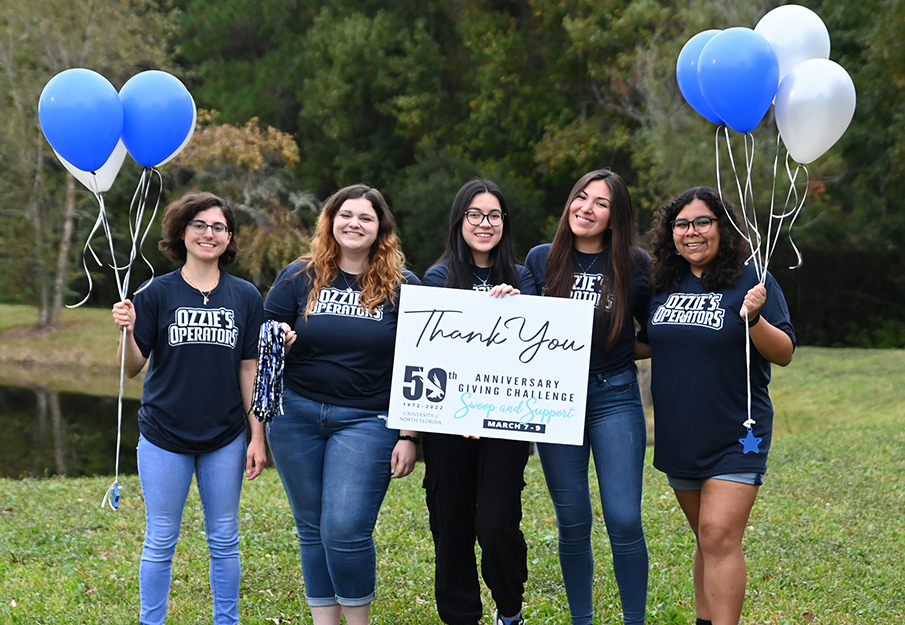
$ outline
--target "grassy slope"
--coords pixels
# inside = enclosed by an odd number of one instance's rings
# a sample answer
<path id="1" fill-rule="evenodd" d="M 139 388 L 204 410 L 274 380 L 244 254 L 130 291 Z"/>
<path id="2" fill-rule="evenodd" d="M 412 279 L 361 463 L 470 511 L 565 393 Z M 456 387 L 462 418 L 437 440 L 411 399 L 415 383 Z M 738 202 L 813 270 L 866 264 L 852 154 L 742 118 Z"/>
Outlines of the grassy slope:
<path id="1" fill-rule="evenodd" d="M 897 351 L 837 350 L 802 348 L 789 368 L 775 369 L 772 391 L 777 413 L 777 437 L 771 453 L 771 468 L 745 535 L 750 583 L 743 623 L 861 624 L 904 622 L 903 563 L 905 535 L 901 518 L 905 500 L 905 438 L 900 385 L 905 371 L 905 353 Z M 123 500 L 119 512 L 98 507 L 110 478 L 0 481 L 0 623 L 135 623 L 137 611 L 137 566 L 144 520 L 137 477 L 122 479 Z M 289 508 L 275 471 L 269 470 L 257 481 L 246 485 L 241 511 L 243 567 L 242 623 L 310 623 L 303 601 L 296 538 Z M 432 547 L 420 483 L 421 464 L 413 476 L 392 484 L 377 526 L 379 593 L 372 621 L 378 625 L 438 623 L 432 600 Z M 692 623 L 691 553 L 694 542 L 663 476 L 646 464 L 643 512 L 650 553 L 649 623 Z M 567 624 L 569 619 L 557 561 L 555 520 L 538 461 L 532 457 L 526 476 L 523 529 L 529 545 L 529 580 L 524 611 L 532 623 Z M 176 558 L 170 607 L 172 623 L 210 623 L 206 549 L 197 494 L 193 492 L 186 508 L 182 536 Z M 622 622 L 603 520 L 595 525 L 597 615 L 601 624 Z M 114 342 L 105 326 L 107 311 L 68 311 L 98 316 L 94 345 Z M 60 346 L 101 368 L 106 357 L 80 353 L 77 340 L 60 338 Z M 0 362 L 28 349 L 0 339 Z M 0 305 L 0 332 L 9 319 Z M 75 327 L 71 332 L 93 332 Z"/>

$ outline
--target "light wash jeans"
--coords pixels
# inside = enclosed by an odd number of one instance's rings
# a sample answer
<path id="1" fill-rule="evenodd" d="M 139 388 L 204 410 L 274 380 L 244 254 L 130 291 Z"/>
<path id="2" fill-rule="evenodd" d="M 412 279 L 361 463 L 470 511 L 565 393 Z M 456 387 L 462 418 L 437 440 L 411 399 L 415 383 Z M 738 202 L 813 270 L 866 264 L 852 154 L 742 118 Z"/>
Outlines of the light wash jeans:
<path id="1" fill-rule="evenodd" d="M 284 414 L 276 417 L 267 427 L 267 437 L 274 460 L 288 497 L 298 532 L 305 590 L 308 604 L 314 607 L 338 605 L 353 607 L 370 604 L 376 596 L 376 551 L 372 536 L 379 510 L 389 484 L 391 456 L 397 440 L 398 430 L 386 428 L 385 413 L 319 403 L 286 389 L 283 400 Z"/>
<path id="2" fill-rule="evenodd" d="M 212 451 L 196 454 L 180 454 L 167 451 L 140 437 L 137 451 L 138 469 L 146 507 L 146 527 L 140 570 L 141 625 L 163 625 L 166 616 L 171 577 L 171 565 L 180 531 L 182 516 L 193 474 L 196 478 L 203 512 L 205 530 L 210 556 L 210 580 L 213 602 L 213 625 L 232 625 L 238 623 L 238 602 L 240 582 L 238 515 L 239 503 L 246 458 L 246 438 L 244 433 L 226 446 Z"/>
<path id="3" fill-rule="evenodd" d="M 635 369 L 633 365 L 627 369 L 610 374 L 591 376 L 589 380 L 584 442 L 581 446 L 545 443 L 536 445 L 550 494 L 554 503 L 559 531 L 559 557 L 573 625 L 591 625 L 593 616 L 593 555 L 591 543 L 592 514 L 588 475 L 590 453 L 594 456 L 605 523 L 612 549 L 615 576 L 622 601 L 624 621 L 627 625 L 644 623 L 648 575 L 648 555 L 641 522 L 642 474 L 646 443 L 646 429 Z"/>

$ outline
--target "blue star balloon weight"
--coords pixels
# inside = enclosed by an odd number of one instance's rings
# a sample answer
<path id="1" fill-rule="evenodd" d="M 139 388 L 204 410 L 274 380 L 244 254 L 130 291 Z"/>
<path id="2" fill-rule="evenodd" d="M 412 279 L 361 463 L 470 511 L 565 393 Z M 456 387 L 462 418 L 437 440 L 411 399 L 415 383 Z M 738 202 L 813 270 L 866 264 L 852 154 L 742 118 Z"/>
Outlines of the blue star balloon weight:
<path id="1" fill-rule="evenodd" d="M 759 445 L 763 439 L 759 437 L 755 437 L 751 429 L 749 427 L 746 437 L 738 440 L 743 445 L 744 449 L 743 453 L 746 454 L 750 452 L 759 453 Z"/>

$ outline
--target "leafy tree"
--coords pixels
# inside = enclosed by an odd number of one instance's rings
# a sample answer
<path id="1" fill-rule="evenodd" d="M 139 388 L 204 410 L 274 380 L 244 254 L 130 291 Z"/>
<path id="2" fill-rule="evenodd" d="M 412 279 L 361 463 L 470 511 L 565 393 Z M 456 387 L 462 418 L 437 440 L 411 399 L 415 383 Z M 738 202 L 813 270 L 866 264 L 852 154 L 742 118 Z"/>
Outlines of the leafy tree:
<path id="1" fill-rule="evenodd" d="M 238 234 L 242 249 L 238 262 L 239 267 L 260 289 L 270 285 L 280 269 L 306 251 L 310 243 L 308 227 L 319 206 L 313 194 L 297 192 L 292 168 L 299 162 L 299 149 L 292 137 L 270 126 L 262 126 L 255 117 L 241 127 L 217 123 L 217 115 L 206 111 L 200 111 L 198 127 L 191 142 L 175 160 L 173 164 L 189 170 L 186 183 L 205 189 L 232 200 L 234 209 L 245 218 Z"/>

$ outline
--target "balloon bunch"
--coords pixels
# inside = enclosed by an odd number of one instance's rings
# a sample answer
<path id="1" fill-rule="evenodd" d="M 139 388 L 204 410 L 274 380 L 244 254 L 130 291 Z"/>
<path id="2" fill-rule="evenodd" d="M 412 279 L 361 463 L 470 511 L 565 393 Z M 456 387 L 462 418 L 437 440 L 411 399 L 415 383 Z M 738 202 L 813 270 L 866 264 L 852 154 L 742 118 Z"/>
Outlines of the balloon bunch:
<path id="1" fill-rule="evenodd" d="M 113 266 L 121 300 L 127 296 L 129 271 L 153 217 L 147 223 L 141 236 L 145 208 L 151 189 L 152 176 L 157 175 L 159 201 L 161 180 L 156 168 L 175 157 L 187 144 L 194 131 L 197 113 L 193 99 L 181 81 L 168 73 L 154 70 L 142 72 L 127 81 L 120 92 L 103 76 L 89 69 L 73 68 L 55 75 L 45 86 L 39 100 L 39 120 L 43 133 L 64 167 L 96 196 L 100 210 L 95 224 L 87 238 L 84 250 L 101 264 L 91 246 L 91 240 L 99 229 L 103 229 L 110 246 L 111 258 L 114 252 L 103 196 L 112 186 L 128 152 L 144 169 L 130 208 L 130 225 L 132 248 L 128 261 L 123 267 Z M 91 291 L 91 276 L 82 258 L 89 284 L 89 293 L 75 307 L 85 303 Z"/>
<path id="2" fill-rule="evenodd" d="M 717 177 L 719 186 L 719 140 L 721 131 L 729 145 L 729 128 L 744 134 L 748 176 L 744 190 L 736 174 L 741 209 L 749 233 L 742 233 L 751 245 L 753 258 L 763 281 L 784 220 L 790 219 L 789 230 L 803 207 L 804 197 L 799 203 L 796 182 L 800 171 L 808 172 L 805 167 L 832 147 L 844 133 L 851 121 L 855 110 L 855 90 L 852 80 L 843 68 L 829 60 L 830 40 L 826 26 L 816 13 L 799 5 L 783 5 L 767 13 L 752 30 L 740 27 L 699 32 L 685 44 L 678 58 L 676 73 L 681 94 L 697 113 L 719 126 L 716 133 Z M 773 103 L 778 131 L 777 156 L 774 162 L 774 189 L 775 193 L 780 138 L 787 150 L 786 168 L 791 187 L 782 211 L 771 210 L 764 250 L 755 212 L 747 210 L 747 199 L 753 196 L 750 183 L 755 140 L 749 133 L 759 125 Z M 789 163 L 790 158 L 799 163 L 793 174 Z M 793 244 L 800 266 L 802 258 Z"/>
<path id="3" fill-rule="evenodd" d="M 174 158 L 188 143 L 195 128 L 197 113 L 194 101 L 183 83 L 169 73 L 153 70 L 139 73 L 124 84 L 120 92 L 102 75 L 84 68 L 73 68 L 55 75 L 45 86 L 39 100 L 39 122 L 46 139 L 65 168 L 95 195 L 100 210 L 83 248 L 83 264 L 89 285 L 85 298 L 73 307 L 81 306 L 90 295 L 93 285 L 85 259 L 89 253 L 98 265 L 102 265 L 90 244 L 97 231 L 102 229 L 107 240 L 120 300 L 127 298 L 132 264 L 139 254 L 150 268 L 154 269 L 141 252 L 141 248 L 156 214 L 162 192 L 162 178 L 155 168 Z M 113 240 L 103 196 L 111 187 L 124 161 L 127 152 L 144 168 L 130 207 L 129 222 L 132 247 L 126 263 L 120 267 L 116 261 Z M 102 506 L 108 501 L 113 510 L 119 506 L 118 470 L 121 434 L 124 363 L 121 363 L 115 481 L 105 494 Z M 157 182 L 156 202 L 149 219 L 144 218 L 155 177 Z"/>

